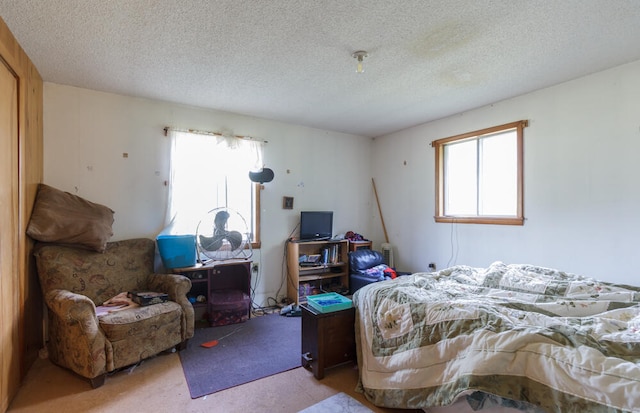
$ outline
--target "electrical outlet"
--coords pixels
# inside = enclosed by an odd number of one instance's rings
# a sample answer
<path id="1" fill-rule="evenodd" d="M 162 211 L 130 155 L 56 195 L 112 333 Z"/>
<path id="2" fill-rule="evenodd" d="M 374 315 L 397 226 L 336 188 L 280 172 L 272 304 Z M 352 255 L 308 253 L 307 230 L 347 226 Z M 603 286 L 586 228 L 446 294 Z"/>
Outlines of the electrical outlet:
<path id="1" fill-rule="evenodd" d="M 431 264 L 430 262 L 428 266 L 431 271 L 435 271 L 436 269 L 436 264 L 432 262 Z"/>
<path id="2" fill-rule="evenodd" d="M 259 271 L 259 263 L 255 262 L 252 265 L 251 269 L 253 273 L 258 273 Z"/>

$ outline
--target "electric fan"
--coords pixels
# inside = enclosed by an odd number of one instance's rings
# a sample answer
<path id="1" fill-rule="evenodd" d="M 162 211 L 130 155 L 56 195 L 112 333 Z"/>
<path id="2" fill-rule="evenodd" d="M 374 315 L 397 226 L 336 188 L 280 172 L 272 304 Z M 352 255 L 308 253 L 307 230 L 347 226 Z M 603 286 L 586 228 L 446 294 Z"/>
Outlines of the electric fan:
<path id="1" fill-rule="evenodd" d="M 245 220 L 239 213 L 229 208 L 221 207 L 209 211 L 199 222 L 196 232 L 196 236 L 199 253 L 212 260 L 245 259 L 251 257 L 252 251 L 249 231 Z"/>

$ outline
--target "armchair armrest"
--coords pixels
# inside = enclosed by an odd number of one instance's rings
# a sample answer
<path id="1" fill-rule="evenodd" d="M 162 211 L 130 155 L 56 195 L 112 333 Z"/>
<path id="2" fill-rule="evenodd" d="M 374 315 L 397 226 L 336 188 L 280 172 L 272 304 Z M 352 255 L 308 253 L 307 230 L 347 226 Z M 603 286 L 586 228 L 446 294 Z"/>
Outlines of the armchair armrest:
<path id="1" fill-rule="evenodd" d="M 178 304 L 183 308 L 184 320 L 184 326 L 183 337 L 186 339 L 193 337 L 195 325 L 194 320 L 194 312 L 192 304 L 187 300 L 187 295 L 191 288 L 192 284 L 190 279 L 182 275 L 176 274 L 158 274 L 156 273 L 149 276 L 147 284 L 149 289 L 153 291 L 160 292 L 168 294 L 170 299 Z"/>
<path id="2" fill-rule="evenodd" d="M 62 320 L 69 322 L 85 322 L 94 325 L 97 329 L 98 323 L 95 305 L 89 298 L 81 294 L 74 293 L 67 290 L 56 289 L 48 291 L 45 296 L 45 300 L 48 306 L 49 310 Z"/>
<path id="3" fill-rule="evenodd" d="M 46 293 L 45 300 L 50 312 L 50 327 L 64 332 L 64 334 L 57 334 L 58 341 L 49 341 L 50 356 L 53 361 L 68 367 L 84 377 L 93 378 L 106 372 L 106 368 L 105 337 L 99 326 L 94 303 L 87 296 L 60 289 L 53 289 Z"/>
<path id="4" fill-rule="evenodd" d="M 191 282 L 187 277 L 177 274 L 160 274 L 156 273 L 150 275 L 147 282 L 148 288 L 153 291 L 160 292 L 168 294 L 171 300 L 180 303 L 182 298 L 188 302 L 186 297 L 191 288 Z"/>

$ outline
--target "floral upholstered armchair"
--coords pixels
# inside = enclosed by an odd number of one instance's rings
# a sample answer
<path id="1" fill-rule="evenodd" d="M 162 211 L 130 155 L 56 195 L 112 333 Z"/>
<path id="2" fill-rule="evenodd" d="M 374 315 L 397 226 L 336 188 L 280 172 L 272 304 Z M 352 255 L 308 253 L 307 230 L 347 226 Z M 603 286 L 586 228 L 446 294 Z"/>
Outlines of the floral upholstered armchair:
<path id="1" fill-rule="evenodd" d="M 81 248 L 44 243 L 37 244 L 34 252 L 42 290 L 48 309 L 49 330 L 48 350 L 51 361 L 89 379 L 94 388 L 103 384 L 107 373 L 132 364 L 171 348 L 183 349 L 194 333 L 194 310 L 186 295 L 192 286 L 190 280 L 184 276 L 173 274 L 154 274 L 155 241 L 141 238 L 108 243 L 104 253 Z M 169 300 L 158 304 L 138 306 L 97 316 L 96 308 L 122 292 L 149 291 L 168 294 Z"/>

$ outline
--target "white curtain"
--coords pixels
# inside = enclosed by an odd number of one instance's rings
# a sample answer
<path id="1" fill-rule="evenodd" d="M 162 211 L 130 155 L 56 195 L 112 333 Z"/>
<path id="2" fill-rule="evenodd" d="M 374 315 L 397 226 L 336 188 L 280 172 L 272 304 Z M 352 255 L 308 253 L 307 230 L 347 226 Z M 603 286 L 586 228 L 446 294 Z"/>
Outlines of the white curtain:
<path id="1" fill-rule="evenodd" d="M 171 226 L 171 232 L 178 234 L 195 234 L 198 223 L 210 210 L 220 207 L 227 207 L 236 210 L 244 217 L 248 224 L 253 221 L 253 185 L 249 178 L 249 171 L 262 169 L 262 164 L 263 143 L 229 136 L 207 135 L 176 131 L 172 131 L 170 135 L 171 143 L 171 154 L 168 208 L 165 223 L 167 227 Z"/>

